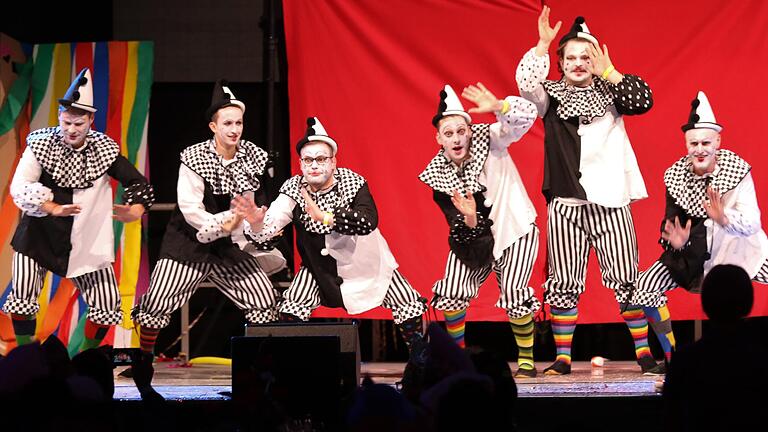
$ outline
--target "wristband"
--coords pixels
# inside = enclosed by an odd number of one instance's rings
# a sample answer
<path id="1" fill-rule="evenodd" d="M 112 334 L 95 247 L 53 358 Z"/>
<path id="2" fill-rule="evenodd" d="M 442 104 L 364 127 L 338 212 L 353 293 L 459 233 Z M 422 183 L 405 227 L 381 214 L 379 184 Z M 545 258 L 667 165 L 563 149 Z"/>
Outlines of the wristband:
<path id="1" fill-rule="evenodd" d="M 322 222 L 324 226 L 328 226 L 331 224 L 333 217 L 333 213 L 327 212 L 325 212 L 324 215 L 323 220 Z"/>
<path id="2" fill-rule="evenodd" d="M 502 108 L 500 112 L 503 115 L 510 111 L 511 107 L 509 102 L 505 99 L 504 98 Z"/>
<path id="3" fill-rule="evenodd" d="M 607 80 L 609 75 L 615 70 L 615 66 L 611 65 L 609 67 L 605 69 L 605 70 L 601 75 L 603 79 Z"/>

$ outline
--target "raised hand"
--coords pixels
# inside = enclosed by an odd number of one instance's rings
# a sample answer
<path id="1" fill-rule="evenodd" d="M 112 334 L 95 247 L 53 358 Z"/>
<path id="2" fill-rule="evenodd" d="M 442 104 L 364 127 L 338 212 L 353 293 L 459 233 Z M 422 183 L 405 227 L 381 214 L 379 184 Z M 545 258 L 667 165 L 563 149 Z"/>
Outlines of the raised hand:
<path id="1" fill-rule="evenodd" d="M 538 18 L 538 25 L 539 43 L 548 48 L 551 43 L 554 39 L 559 31 L 562 24 L 562 20 L 557 22 L 554 27 L 550 27 L 550 8 L 547 6 L 543 6 L 542 11 Z M 543 55 L 544 53 L 538 54 Z"/>
<path id="2" fill-rule="evenodd" d="M 139 219 L 144 214 L 145 210 L 144 206 L 141 204 L 136 204 L 130 205 L 126 204 L 122 205 L 115 204 L 113 207 L 113 219 L 120 221 L 120 222 L 129 223 Z"/>
<path id="3" fill-rule="evenodd" d="M 266 206 L 257 207 L 252 197 L 247 197 L 242 195 L 238 195 L 231 201 L 231 209 L 235 214 L 235 215 L 244 219 L 250 224 L 252 229 L 259 232 L 263 225 L 263 221 L 267 210 Z"/>
<path id="4" fill-rule="evenodd" d="M 244 217 L 236 213 L 235 213 L 233 218 L 221 224 L 222 230 L 228 233 L 230 233 L 236 229 L 241 224 L 244 219 Z"/>
<path id="5" fill-rule="evenodd" d="M 466 192 L 466 196 L 462 196 L 457 190 L 454 190 L 451 200 L 455 207 L 464 217 L 465 224 L 471 228 L 477 227 L 476 203 L 473 196 L 470 192 Z"/>
<path id="6" fill-rule="evenodd" d="M 325 216 L 325 214 L 314 201 L 309 194 L 306 189 L 302 188 L 301 191 L 302 196 L 306 204 L 305 206 L 305 210 L 310 217 L 315 221 L 322 222 Z"/>
<path id="7" fill-rule="evenodd" d="M 484 113 L 501 111 L 503 107 L 503 102 L 497 99 L 494 94 L 487 89 L 480 81 L 475 85 L 470 85 L 464 88 L 462 93 L 462 97 L 472 102 L 477 106 L 469 109 L 468 113 Z"/>
<path id="8" fill-rule="evenodd" d="M 690 218 L 683 227 L 676 216 L 674 222 L 670 220 L 666 220 L 665 223 L 664 228 L 661 234 L 662 239 L 666 240 L 675 249 L 681 249 L 687 242 L 690 236 L 691 222 Z"/>
<path id="9" fill-rule="evenodd" d="M 590 62 L 592 66 L 592 75 L 601 76 L 605 71 L 609 69 L 612 65 L 608 51 L 607 45 L 603 44 L 602 48 L 598 45 L 588 43 L 587 52 L 590 58 Z"/>
<path id="10" fill-rule="evenodd" d="M 710 185 L 707 188 L 706 192 L 707 198 L 703 200 L 702 204 L 709 218 L 713 220 L 722 226 L 728 225 L 728 219 L 726 215 L 725 216 L 723 201 L 721 193 Z"/>

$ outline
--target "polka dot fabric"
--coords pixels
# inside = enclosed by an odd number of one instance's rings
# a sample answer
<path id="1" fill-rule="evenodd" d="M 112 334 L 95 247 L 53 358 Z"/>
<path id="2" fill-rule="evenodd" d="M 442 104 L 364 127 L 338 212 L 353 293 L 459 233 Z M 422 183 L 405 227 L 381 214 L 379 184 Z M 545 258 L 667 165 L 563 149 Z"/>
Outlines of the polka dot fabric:
<path id="1" fill-rule="evenodd" d="M 722 194 L 734 189 L 751 170 L 751 166 L 739 156 L 728 150 L 720 149 L 716 153 L 718 169 L 710 176 L 696 176 L 692 170 L 692 162 L 688 156 L 683 157 L 667 169 L 664 175 L 664 182 L 668 192 L 679 206 L 691 217 L 708 218 L 702 203 L 706 196 L 706 186 L 710 185 Z"/>
<path id="2" fill-rule="evenodd" d="M 152 185 L 147 183 L 136 183 L 126 188 L 123 194 L 123 203 L 128 205 L 141 204 L 144 206 L 145 210 L 149 210 L 155 201 L 154 190 Z"/>
<path id="3" fill-rule="evenodd" d="M 57 186 L 65 188 L 84 189 L 92 186 L 94 180 L 104 175 L 120 153 L 120 149 L 117 143 L 105 134 L 91 130 L 87 134 L 85 147 L 81 150 L 76 150 L 64 142 L 60 127 L 54 127 L 36 130 L 30 133 L 27 138 L 27 145 L 44 170 L 51 175 Z"/>
<path id="4" fill-rule="evenodd" d="M 49 214 L 40 209 L 40 206 L 47 201 L 52 201 L 54 197 L 53 192 L 48 188 L 39 183 L 31 183 L 24 186 L 21 194 L 13 197 L 14 203 L 26 214 L 33 217 L 44 217 Z"/>
<path id="5" fill-rule="evenodd" d="M 312 198 L 322 211 L 334 213 L 334 227 L 324 225 L 319 221 L 315 221 L 303 210 L 299 222 L 303 224 L 307 231 L 319 234 L 328 234 L 334 231 L 344 234 L 362 234 L 366 227 L 370 227 L 371 221 L 366 219 L 364 214 L 352 210 L 348 208 L 357 194 L 358 190 L 365 184 L 365 179 L 357 173 L 345 168 L 337 168 L 334 174 L 336 183 L 330 190 L 319 193 L 309 192 Z M 280 192 L 292 198 L 302 210 L 306 205 L 301 194 L 301 189 L 306 188 L 306 183 L 301 175 L 297 175 L 287 180 L 281 188 Z M 364 234 L 370 233 L 372 229 Z"/>
<path id="6" fill-rule="evenodd" d="M 481 236 L 488 233 L 493 225 L 493 221 L 484 217 L 481 213 L 477 212 L 477 225 L 473 228 L 471 228 L 464 223 L 464 216 L 460 214 L 456 215 L 450 229 L 450 237 L 455 241 L 459 243 L 469 243 Z"/>
<path id="7" fill-rule="evenodd" d="M 490 143 L 489 124 L 471 124 L 472 134 L 469 153 L 473 156 L 459 170 L 445 155 L 443 149 L 431 160 L 423 172 L 419 175 L 419 179 L 434 190 L 450 195 L 456 190 L 464 194 L 468 192 L 473 193 L 486 190 L 485 186 L 479 183 L 478 179 L 489 153 Z"/>
<path id="8" fill-rule="evenodd" d="M 213 194 L 218 195 L 228 194 L 232 195 L 241 194 L 247 191 L 255 191 L 259 189 L 260 183 L 257 177 L 263 174 L 268 158 L 268 153 L 251 142 L 243 140 L 238 146 L 235 161 L 224 166 L 222 157 L 216 153 L 215 144 L 213 139 L 208 140 L 188 147 L 181 154 L 181 162 L 203 178 L 211 187 Z"/>

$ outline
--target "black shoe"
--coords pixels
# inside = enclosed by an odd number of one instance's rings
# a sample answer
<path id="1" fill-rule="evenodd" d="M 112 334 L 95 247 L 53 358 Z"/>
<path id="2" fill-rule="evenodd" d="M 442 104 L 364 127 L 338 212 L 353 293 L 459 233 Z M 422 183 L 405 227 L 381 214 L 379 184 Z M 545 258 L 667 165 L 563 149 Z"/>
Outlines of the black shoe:
<path id="1" fill-rule="evenodd" d="M 518 369 L 514 375 L 514 378 L 535 378 L 537 375 L 537 370 L 534 368 L 530 369 L 526 368 L 518 368 Z"/>
<path id="2" fill-rule="evenodd" d="M 641 366 L 641 372 L 645 375 L 665 375 L 666 371 L 665 364 L 663 363 L 657 363 L 653 358 L 649 357 L 642 357 L 636 361 Z"/>
<path id="3" fill-rule="evenodd" d="M 279 322 L 288 323 L 298 322 L 302 322 L 302 320 L 297 316 L 289 313 L 281 312 L 279 314 Z"/>
<path id="4" fill-rule="evenodd" d="M 571 364 L 566 363 L 561 360 L 557 360 L 550 366 L 543 370 L 544 375 L 554 376 L 561 375 L 566 375 L 571 373 Z"/>

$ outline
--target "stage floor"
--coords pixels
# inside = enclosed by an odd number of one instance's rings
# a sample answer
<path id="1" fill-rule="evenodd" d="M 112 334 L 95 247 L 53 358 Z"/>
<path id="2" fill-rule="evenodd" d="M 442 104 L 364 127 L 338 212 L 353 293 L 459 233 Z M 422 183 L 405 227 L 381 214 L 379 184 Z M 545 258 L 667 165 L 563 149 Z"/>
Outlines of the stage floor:
<path id="1" fill-rule="evenodd" d="M 646 397 L 659 395 L 663 377 L 645 376 L 640 373 L 639 366 L 633 361 L 607 361 L 604 367 L 594 369 L 589 362 L 574 362 L 571 375 L 561 376 L 544 376 L 540 374 L 537 378 L 516 380 L 519 397 L 525 398 L 580 397 Z M 229 366 L 213 365 L 195 365 L 191 367 L 180 367 L 178 363 L 164 362 L 155 364 L 155 373 L 153 384 L 156 390 L 169 400 L 228 400 L 231 392 L 231 371 Z M 405 363 L 362 363 L 362 374 L 371 376 L 375 382 L 393 384 L 401 379 Z M 138 400 L 140 397 L 131 379 L 117 376 L 125 368 L 116 368 L 115 373 L 115 400 Z M 537 365 L 540 371 L 550 363 L 540 361 Z M 516 370 L 516 363 L 511 363 L 512 372 Z"/>

